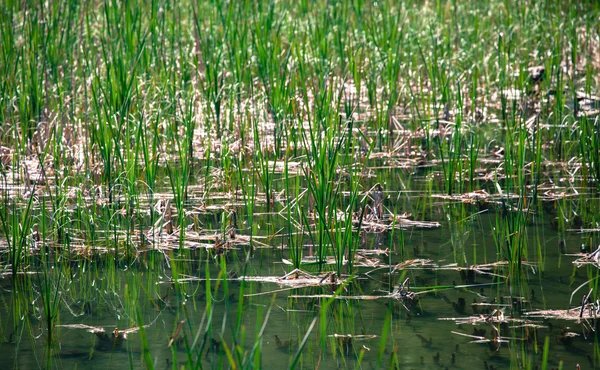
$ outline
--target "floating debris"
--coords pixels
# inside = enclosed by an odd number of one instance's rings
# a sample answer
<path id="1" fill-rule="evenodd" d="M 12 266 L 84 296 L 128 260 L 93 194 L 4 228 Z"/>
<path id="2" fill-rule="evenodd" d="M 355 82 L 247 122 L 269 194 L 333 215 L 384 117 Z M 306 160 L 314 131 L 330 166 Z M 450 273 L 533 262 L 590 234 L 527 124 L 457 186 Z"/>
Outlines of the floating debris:
<path id="1" fill-rule="evenodd" d="M 342 351 L 345 355 L 350 355 L 354 350 L 354 339 L 352 335 L 334 335 L 335 338 L 337 338 L 338 343 Z"/>
<path id="2" fill-rule="evenodd" d="M 436 268 L 439 266 L 432 261 L 433 260 L 427 259 L 414 259 L 399 263 L 393 267 L 395 271 L 400 270 L 407 268 L 423 267 Z"/>
<path id="3" fill-rule="evenodd" d="M 405 230 L 413 228 L 421 228 L 425 229 L 442 227 L 439 222 L 416 221 L 397 216 L 395 222 L 381 222 L 363 220 L 362 224 L 362 228 L 367 230 L 371 232 L 379 232 L 388 231 L 394 229 L 401 229 Z"/>
<path id="4" fill-rule="evenodd" d="M 540 310 L 522 313 L 525 315 L 531 317 L 538 317 L 548 319 L 557 319 L 573 321 L 589 320 L 600 318 L 600 313 L 598 308 L 595 303 L 591 303 L 584 306 L 581 306 L 570 309 L 564 310 Z"/>
<path id="5" fill-rule="evenodd" d="M 398 286 L 390 293 L 386 295 L 359 295 L 347 296 L 331 294 L 302 295 L 290 295 L 289 298 L 326 298 L 350 300 L 366 300 L 389 299 L 393 299 L 399 301 L 406 310 L 410 309 L 404 304 L 405 300 L 409 302 L 418 300 L 417 293 L 410 291 L 409 284 L 409 279 L 407 278 L 403 283 Z M 264 294 L 263 292 L 258 294 Z"/>
<path id="6" fill-rule="evenodd" d="M 567 346 L 571 345 L 573 341 L 576 337 L 580 336 L 580 334 L 573 332 L 569 331 L 570 327 L 566 327 L 560 330 L 558 337 L 557 335 L 557 340 L 562 344 Z"/>
<path id="7" fill-rule="evenodd" d="M 462 194 L 451 195 L 441 194 L 432 194 L 432 198 L 435 198 L 447 200 L 453 200 L 471 204 L 475 203 L 479 201 L 486 201 L 492 197 L 487 191 L 483 190 L 478 190 Z"/>
<path id="8" fill-rule="evenodd" d="M 403 283 L 396 287 L 394 289 L 390 296 L 397 299 L 404 299 L 413 300 L 416 298 L 416 294 L 414 292 L 410 291 L 410 279 L 406 278 Z"/>
<path id="9" fill-rule="evenodd" d="M 123 343 L 128 337 L 128 335 L 139 331 L 141 327 L 134 327 L 121 330 L 117 328 L 108 333 L 104 327 L 99 327 L 82 324 L 65 324 L 56 326 L 67 328 L 76 329 L 84 329 L 91 333 L 95 334 L 99 341 L 96 346 L 100 350 L 110 350 L 120 348 Z M 146 328 L 153 324 L 149 324 L 142 327 Z"/>
<path id="10" fill-rule="evenodd" d="M 487 343 L 491 351 L 496 352 L 500 349 L 502 343 L 508 343 L 512 340 L 524 340 L 521 338 L 507 337 L 503 337 L 499 335 L 497 330 L 493 330 L 490 338 L 486 338 L 485 336 L 471 335 L 455 331 L 450 332 L 453 334 L 462 336 L 474 339 L 468 343 Z"/>
<path id="11" fill-rule="evenodd" d="M 599 268 L 600 268 L 600 245 L 594 252 L 588 253 L 572 254 L 569 256 L 577 256 L 581 257 L 572 262 L 575 266 L 580 267 L 586 265 L 593 265 Z"/>
<path id="12" fill-rule="evenodd" d="M 534 322 L 529 320 L 511 317 L 504 315 L 504 308 L 499 309 L 495 309 L 488 315 L 484 315 L 482 314 L 465 317 L 447 318 L 438 318 L 438 320 L 447 321 L 455 321 L 458 325 L 465 324 L 477 325 L 480 324 L 489 324 L 512 323 L 530 324 Z"/>

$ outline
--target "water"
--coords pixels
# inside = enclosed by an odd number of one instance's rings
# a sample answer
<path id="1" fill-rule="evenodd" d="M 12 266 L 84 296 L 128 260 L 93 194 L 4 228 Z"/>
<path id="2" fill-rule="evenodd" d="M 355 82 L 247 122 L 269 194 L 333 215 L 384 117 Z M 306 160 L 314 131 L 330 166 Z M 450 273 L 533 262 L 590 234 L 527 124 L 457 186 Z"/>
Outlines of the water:
<path id="1" fill-rule="evenodd" d="M 391 278 L 395 287 L 409 277 L 411 291 L 417 293 L 418 301 L 390 299 L 337 299 L 328 304 L 328 298 L 289 298 L 295 296 L 332 295 L 332 287 L 328 285 L 291 289 L 272 283 L 239 280 L 245 267 L 247 276 L 282 276 L 292 270 L 281 261 L 290 258 L 287 250 L 280 249 L 281 237 L 267 241 L 277 248 L 257 248 L 250 254 L 249 247 L 241 245 L 220 255 L 200 249 L 180 255 L 151 251 L 139 254 L 131 263 L 112 266 L 111 258 L 100 264 L 84 259 L 61 271 L 72 276 L 72 282 L 62 286 L 54 345 L 46 347 L 47 335 L 41 292 L 44 279 L 40 274 L 28 275 L 21 280 L 27 291 L 13 294 L 9 276 L 2 279 L 2 336 L 0 368 L 33 368 L 42 367 L 73 368 L 142 367 L 144 351 L 139 331 L 131 333 L 122 344 L 114 345 L 85 329 L 68 326 L 78 324 L 104 328 L 109 336 L 115 327 L 124 330 L 144 322 L 149 357 L 156 368 L 172 368 L 174 360 L 187 367 L 184 340 L 179 340 L 169 349 L 169 340 L 182 320 L 179 338 L 185 335 L 188 345 L 206 343 L 200 365 L 204 368 L 228 367 L 227 352 L 231 350 L 238 360 L 251 357 L 256 338 L 266 320 L 260 348 L 261 358 L 256 364 L 264 368 L 284 368 L 289 366 L 313 319 L 318 318 L 308 337 L 298 366 L 305 368 L 367 368 L 388 367 L 395 357 L 400 368 L 515 368 L 524 363 L 531 363 L 533 368 L 541 364 L 545 337 L 549 339 L 549 366 L 572 368 L 578 363 L 589 369 L 597 347 L 592 323 L 537 319 L 530 320 L 543 327 L 533 330 L 520 328 L 518 323 L 509 323 L 501 335 L 510 338 L 496 351 L 488 343 L 468 343 L 475 340 L 452 332 L 474 335 L 474 329 L 485 329 L 484 337 L 492 338 L 493 324 L 458 324 L 449 318 L 486 317 L 494 308 L 502 309 L 506 317 L 525 318 L 521 313 L 538 309 L 567 309 L 572 291 L 597 273 L 594 267 L 575 268 L 571 262 L 576 258 L 563 253 L 577 253 L 588 236 L 577 232 L 559 233 L 542 214 L 536 215 L 526 229 L 529 261 L 523 266 L 521 283 L 510 288 L 507 265 L 494 268 L 487 274 L 463 275 L 454 267 L 497 262 L 499 258 L 491 232 L 498 214 L 489 211 L 460 222 L 443 222 L 452 213 L 476 214 L 476 207 L 453 203 L 445 203 L 432 206 L 430 216 L 442 222 L 441 228 L 367 233 L 361 249 L 390 249 L 390 257 L 379 255 L 381 267 L 358 267 L 356 277 L 339 294 L 343 296 L 386 296 L 393 288 L 388 284 Z M 414 258 L 431 260 L 441 268 L 410 266 L 397 272 L 390 278 L 391 266 Z M 264 230 L 279 230 L 283 222 L 279 216 L 256 216 L 255 222 Z M 205 275 L 208 270 L 212 279 L 212 318 L 208 317 Z M 581 334 L 568 344 L 561 343 L 561 329 Z M 584 288 L 573 297 L 572 306 L 577 306 L 588 289 Z M 276 346 L 275 334 L 283 341 L 292 340 L 290 348 Z M 176 266 L 181 282 L 175 285 L 172 280 L 172 266 Z M 235 271 L 227 280 L 220 279 L 221 266 L 228 272 Z M 387 337 L 383 343 L 381 337 L 389 313 Z M 59 276 L 57 267 L 47 280 L 56 282 Z M 357 335 L 349 343 L 335 336 Z M 206 226 L 216 227 L 207 220 L 220 217 L 209 215 L 204 218 Z M 471 303 L 490 303 L 474 310 Z M 237 327 L 237 348 L 231 347 Z M 566 250 L 559 248 L 559 240 L 565 239 Z M 318 276 L 315 266 L 304 269 Z M 212 339 L 222 344 L 217 348 L 211 347 Z M 459 298 L 464 298 L 464 309 L 460 307 Z M 537 256 L 536 242 L 543 256 Z M 241 287 L 245 297 L 239 302 Z"/>

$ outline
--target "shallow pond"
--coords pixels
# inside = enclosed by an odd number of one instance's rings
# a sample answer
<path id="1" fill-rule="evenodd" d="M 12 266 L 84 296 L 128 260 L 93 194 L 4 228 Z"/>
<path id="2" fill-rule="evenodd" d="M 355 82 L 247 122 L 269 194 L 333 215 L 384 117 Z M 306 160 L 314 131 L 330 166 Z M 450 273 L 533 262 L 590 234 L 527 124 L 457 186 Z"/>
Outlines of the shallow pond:
<path id="1" fill-rule="evenodd" d="M 486 199 L 470 204 L 457 201 L 430 199 L 420 224 L 405 224 L 413 216 L 390 223 L 396 228 L 384 228 L 392 214 L 422 201 L 421 195 L 383 192 L 384 215 L 375 223 L 376 212 L 363 218 L 372 220 L 371 228 L 363 226 L 353 264 L 342 266 L 338 276 L 332 257 L 319 267 L 310 254 L 316 254 L 308 236 L 302 241 L 304 260 L 298 273 L 291 264 L 294 257 L 284 212 L 255 213 L 251 219 L 255 241 L 249 242 L 248 216 L 238 209 L 237 228 L 232 228 L 231 210 L 204 211 L 194 219 L 204 228 L 188 228 L 184 250 L 177 248 L 179 239 L 161 230 L 155 243 L 137 244 L 137 252 L 115 264 L 112 254 L 80 250 L 68 261 L 57 247 L 44 249 L 55 267 L 38 259 L 31 261 L 32 274 L 19 276 L 14 286 L 8 274 L 2 280 L 0 368 L 32 368 L 41 367 L 74 368 L 140 367 L 151 362 L 154 368 L 196 367 L 205 368 L 231 367 L 231 363 L 249 367 L 284 368 L 293 365 L 299 368 L 420 368 L 493 369 L 542 366 L 546 341 L 549 367 L 575 368 L 577 362 L 584 368 L 598 366 L 596 323 L 590 304 L 583 319 L 563 320 L 527 315 L 535 310 L 562 310 L 579 306 L 589 289 L 586 285 L 570 296 L 582 284 L 597 277 L 597 268 L 590 263 L 578 268 L 572 263 L 594 249 L 590 235 L 580 230 L 559 232 L 551 209 L 560 208 L 558 200 L 530 215 L 525 228 L 524 257 L 519 268 L 509 264 L 494 238 L 499 223 L 512 216 Z M 52 340 L 49 344 L 48 314 L 53 315 Z"/>

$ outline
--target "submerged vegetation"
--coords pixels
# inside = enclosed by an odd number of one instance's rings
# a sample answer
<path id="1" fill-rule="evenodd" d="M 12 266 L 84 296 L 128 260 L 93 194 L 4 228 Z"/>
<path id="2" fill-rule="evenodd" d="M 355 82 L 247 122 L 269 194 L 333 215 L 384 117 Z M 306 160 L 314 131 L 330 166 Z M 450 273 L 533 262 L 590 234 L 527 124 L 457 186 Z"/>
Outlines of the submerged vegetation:
<path id="1" fill-rule="evenodd" d="M 551 369 L 600 368 L 599 322 L 600 150 L 600 7 L 593 1 L 293 1 L 4 1 L 0 3 L 0 368 L 144 367 L 149 368 L 478 368 Z"/>

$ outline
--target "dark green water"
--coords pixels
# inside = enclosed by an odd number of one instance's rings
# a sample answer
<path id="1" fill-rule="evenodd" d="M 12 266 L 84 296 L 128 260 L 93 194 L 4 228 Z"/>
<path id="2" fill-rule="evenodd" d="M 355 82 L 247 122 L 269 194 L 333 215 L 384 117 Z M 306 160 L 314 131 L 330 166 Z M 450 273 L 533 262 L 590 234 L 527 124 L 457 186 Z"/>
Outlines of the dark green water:
<path id="1" fill-rule="evenodd" d="M 20 291 L 14 295 L 9 275 L 1 280 L 1 323 L 0 368 L 82 368 L 93 369 L 143 367 L 143 348 L 139 332 L 131 333 L 122 344 L 114 346 L 86 330 L 60 326 L 78 324 L 105 328 L 107 332 L 137 326 L 139 311 L 144 324 L 150 358 L 157 369 L 173 368 L 174 360 L 187 367 L 184 340 L 169 348 L 168 344 L 180 321 L 185 319 L 180 332 L 190 345 L 207 342 L 200 365 L 203 369 L 229 367 L 224 346 L 210 351 L 210 337 L 232 346 L 234 331 L 238 327 L 238 351 L 242 356 L 251 354 L 257 334 L 266 320 L 261 343 L 261 359 L 254 363 L 263 368 L 280 369 L 288 366 L 314 318 L 319 318 L 308 337 L 299 365 L 303 368 L 378 368 L 388 368 L 395 355 L 401 368 L 413 369 L 432 368 L 467 369 L 541 367 L 545 337 L 549 340 L 549 367 L 575 368 L 577 362 L 584 368 L 592 368 L 597 346 L 597 334 L 591 330 L 593 323 L 533 319 L 543 327 L 528 332 L 513 322 L 502 328 L 502 335 L 511 338 L 494 351 L 487 343 L 468 343 L 474 339 L 451 333 L 456 332 L 472 335 L 475 329 L 485 329 L 484 337 L 491 338 L 491 324 L 457 324 L 452 320 L 441 320 L 489 313 L 493 308 L 503 308 L 505 317 L 522 318 L 524 312 L 539 309 L 567 309 L 572 291 L 598 273 L 595 267 L 574 268 L 572 261 L 576 258 L 563 253 L 579 253 L 581 244 L 590 244 L 590 235 L 574 231 L 562 233 L 550 227 L 552 215 L 536 214 L 526 229 L 528 245 L 528 266 L 523 266 L 520 283 L 509 288 L 506 266 L 499 266 L 490 271 L 497 276 L 483 274 L 463 275 L 450 267 L 496 262 L 499 258 L 491 232 L 498 213 L 492 211 L 482 213 L 462 222 L 448 222 L 459 214 L 472 215 L 479 211 L 473 206 L 444 203 L 430 206 L 429 217 L 441 221 L 441 228 L 392 231 L 366 234 L 361 249 L 390 248 L 390 257 L 380 256 L 382 265 L 391 265 L 414 258 L 427 259 L 448 269 L 406 268 L 389 277 L 390 267 L 370 268 L 358 266 L 355 278 L 340 294 L 346 296 L 383 296 L 391 291 L 390 278 L 396 286 L 408 276 L 412 292 L 418 292 L 419 302 L 404 302 L 388 298 L 373 300 L 336 299 L 323 312 L 325 334 L 376 336 L 346 344 L 332 337 L 322 337 L 320 308 L 328 299 L 294 298 L 289 296 L 332 294 L 331 287 L 325 286 L 281 290 L 278 284 L 239 280 L 245 267 L 247 276 L 282 276 L 293 268 L 282 263 L 283 258 L 289 258 L 288 251 L 280 249 L 282 237 L 267 240 L 274 248 L 257 248 L 250 254 L 248 247 L 241 246 L 217 256 L 202 249 L 180 255 L 174 250 L 168 262 L 162 252 L 145 252 L 132 261 L 116 265 L 105 255 L 103 264 L 80 258 L 69 267 L 62 263 L 63 279 L 54 344 L 47 346 L 47 330 L 40 293 L 44 278 L 40 274 L 28 275 L 19 281 Z M 257 234 L 279 229 L 284 224 L 279 216 L 256 216 Z M 206 271 L 214 280 L 210 282 L 212 318 L 207 318 Z M 580 335 L 568 344 L 561 343 L 561 330 L 566 327 Z M 292 339 L 291 351 L 276 345 L 275 334 L 283 340 Z M 588 289 L 584 288 L 574 296 L 572 306 L 577 306 Z M 227 272 L 236 271 L 227 280 L 219 279 L 220 264 Z M 389 320 L 387 338 L 382 347 L 381 337 L 388 314 Z M 172 284 L 173 265 L 177 267 L 181 283 Z M 490 303 L 488 311 L 481 307 L 474 311 L 471 303 Z M 60 275 L 55 271 L 47 280 L 57 282 Z M 206 220 L 219 219 L 218 215 L 205 218 L 206 225 L 219 226 Z M 459 297 L 467 302 L 464 309 L 457 304 Z M 304 270 L 318 274 L 315 267 L 308 266 Z M 559 248 L 559 240 L 565 239 L 566 249 Z M 462 284 L 470 285 L 465 288 L 453 288 Z M 239 302 L 241 288 L 245 297 Z"/>

